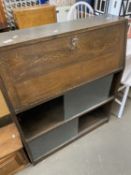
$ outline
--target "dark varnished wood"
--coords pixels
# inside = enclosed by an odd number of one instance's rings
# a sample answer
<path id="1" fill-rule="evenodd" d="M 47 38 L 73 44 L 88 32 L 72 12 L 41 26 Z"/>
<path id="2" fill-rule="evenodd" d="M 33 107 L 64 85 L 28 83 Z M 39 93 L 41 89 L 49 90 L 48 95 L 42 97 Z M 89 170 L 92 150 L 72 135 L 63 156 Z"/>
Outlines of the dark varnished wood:
<path id="1" fill-rule="evenodd" d="M 76 21 L 59 24 L 48 25 L 48 26 L 29 29 L 11 32 L 6 35 L 1 34 L 0 38 L 2 42 L 0 44 L 0 69 L 2 92 L 3 92 L 12 115 L 21 133 L 22 139 L 28 153 L 30 159 L 34 164 L 43 158 L 43 154 L 34 161 L 32 149 L 30 147 L 29 142 L 33 142 L 38 146 L 35 141 L 42 138 L 46 135 L 48 141 L 49 137 L 48 132 L 52 133 L 60 127 L 61 129 L 65 124 L 68 129 L 68 122 L 70 123 L 79 118 L 79 133 L 73 138 L 68 139 L 65 143 L 54 148 L 44 156 L 49 155 L 49 154 L 73 140 L 97 127 L 107 121 L 108 121 L 109 107 L 117 89 L 116 83 L 117 85 L 119 82 L 121 73 L 124 67 L 125 51 L 126 35 L 127 21 L 124 19 L 120 19 L 116 17 L 106 16 L 107 17 L 102 16 L 98 17 L 93 17 L 87 20 Z M 98 118 L 92 117 L 93 114 L 84 114 L 86 115 L 80 114 L 76 117 L 63 121 L 63 109 L 61 108 L 62 102 L 58 107 L 58 111 L 55 105 L 57 96 L 63 95 L 68 91 L 75 88 L 105 76 L 113 73 L 113 82 L 109 97 L 104 101 L 91 107 L 87 112 L 103 105 L 106 110 L 102 114 L 102 118 L 99 109 Z M 48 114 L 46 116 L 46 110 L 43 110 L 37 105 L 42 104 L 43 107 L 50 99 L 54 99 L 55 102 L 52 106 L 51 110 L 47 110 Z M 34 117 L 37 123 L 36 127 L 31 127 L 32 122 L 28 120 L 35 122 Z M 72 41 L 75 37 L 76 41 L 76 47 L 73 48 Z M 52 113 L 56 113 L 54 119 L 53 117 Z M 30 123 L 29 131 L 26 129 Z M 25 111 L 30 109 L 32 112 Z M 91 117 L 90 121 L 88 117 Z M 20 120 L 25 118 L 25 120 Z"/>
<path id="2" fill-rule="evenodd" d="M 97 28 L 103 28 L 103 27 L 117 24 L 122 23 L 127 23 L 128 21 L 123 18 L 111 16 L 106 16 L 102 15 L 104 16 L 93 16 L 87 19 L 73 21 L 60 23 L 46 25 L 38 27 L 36 27 L 28 29 L 18 30 L 9 32 L 5 34 L 6 33 L 2 33 L 0 36 L 0 47 L 6 47 L 6 49 L 12 48 L 14 47 L 15 48 L 19 46 L 21 46 L 28 41 L 28 43 L 35 43 L 46 40 L 53 37 L 53 38 L 61 36 L 66 36 L 66 34 L 81 31 L 93 30 Z M 8 42 L 4 42 L 10 39 L 13 39 Z"/>
<path id="3" fill-rule="evenodd" d="M 16 112 L 24 111 L 24 110 L 32 107 L 39 103 L 47 101 L 51 98 L 65 93 L 66 91 L 71 89 L 82 84 L 96 79 L 104 75 L 110 74 L 112 72 L 121 69 L 123 66 L 123 43 L 125 31 L 125 27 L 126 21 L 124 22 L 120 22 L 113 24 L 113 21 L 110 25 L 104 24 L 104 28 L 99 29 L 99 24 L 96 28 L 92 27 L 88 28 L 83 31 L 77 31 L 60 36 L 51 36 L 45 39 L 47 41 L 41 41 L 41 37 L 37 42 L 31 44 L 27 42 L 24 44 L 20 43 L 20 46 L 1 52 L 0 59 L 0 71 L 3 79 L 4 79 L 6 88 L 7 88 L 10 99 Z M 72 48 L 71 42 L 73 38 L 78 38 L 78 44 L 76 48 Z M 2 51 L 5 47 L 1 47 Z"/>

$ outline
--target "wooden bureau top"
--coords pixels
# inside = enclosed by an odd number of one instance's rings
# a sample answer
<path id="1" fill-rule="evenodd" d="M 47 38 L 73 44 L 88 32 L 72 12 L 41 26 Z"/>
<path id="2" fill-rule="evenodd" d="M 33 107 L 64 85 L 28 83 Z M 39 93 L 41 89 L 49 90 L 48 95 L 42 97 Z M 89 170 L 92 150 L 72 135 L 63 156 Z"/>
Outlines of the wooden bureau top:
<path id="1" fill-rule="evenodd" d="M 6 89 L 5 97 L 10 97 L 6 100 L 11 102 L 16 113 L 19 113 L 64 94 L 68 91 L 72 89 L 110 74 L 123 69 L 124 65 L 127 30 L 127 20 L 122 18 L 107 16 L 100 16 L 96 17 L 91 17 L 85 20 L 72 21 L 63 23 L 55 24 L 11 32 L 0 35 L 0 75 L 2 78 L 3 89 Z"/>
<path id="2" fill-rule="evenodd" d="M 8 32 L 0 34 L 0 48 L 6 46 L 12 46 L 16 44 L 24 43 L 28 41 L 34 42 L 32 41 L 34 40 L 38 40 L 44 38 L 51 37 L 55 37 L 55 36 L 71 32 L 87 29 L 87 27 L 90 31 L 92 29 L 101 27 L 103 24 L 103 28 L 106 25 L 111 25 L 111 23 L 126 21 L 124 18 L 116 17 L 115 17 L 111 15 L 104 15 L 102 16 L 94 16 L 87 19 L 78 20 L 60 23 L 56 23 L 42 26 L 30 28 L 28 29 L 24 29 L 13 31 Z"/>

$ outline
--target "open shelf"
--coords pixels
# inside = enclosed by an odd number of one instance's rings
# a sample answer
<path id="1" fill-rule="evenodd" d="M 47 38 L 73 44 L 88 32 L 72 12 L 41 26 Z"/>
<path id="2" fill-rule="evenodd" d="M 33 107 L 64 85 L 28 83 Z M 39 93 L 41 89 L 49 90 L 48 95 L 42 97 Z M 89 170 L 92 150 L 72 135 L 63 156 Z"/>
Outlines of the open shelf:
<path id="1" fill-rule="evenodd" d="M 69 119 L 70 120 L 81 116 L 87 114 L 85 113 L 91 112 L 91 111 L 96 109 L 96 108 L 100 107 L 105 104 L 114 100 L 114 96 L 111 96 L 101 102 L 98 103 L 93 106 L 91 106 L 91 107 L 86 109 L 83 111 L 79 113 L 78 113 Z"/>
<path id="2" fill-rule="evenodd" d="M 96 128 L 105 123 L 109 120 L 109 107 L 112 102 L 114 98 L 114 91 L 113 87 L 116 79 L 116 74 L 111 74 L 101 78 L 69 91 L 61 96 L 51 100 L 27 111 L 17 115 L 18 120 L 25 138 L 25 141 L 30 151 L 34 163 L 40 160 L 51 153 L 72 141 L 91 131 Z"/>
<path id="3" fill-rule="evenodd" d="M 33 139 L 33 138 L 42 134 L 50 130 L 56 126 L 64 120 L 64 116 L 63 101 L 63 97 L 60 97 L 45 103 L 28 111 L 22 113 L 18 115 L 17 115 L 22 129 L 25 137 L 28 141 L 28 139 Z"/>
<path id="4" fill-rule="evenodd" d="M 78 127 L 79 134 L 83 134 L 84 132 L 88 132 L 96 128 L 109 120 L 109 114 L 105 112 L 103 107 L 99 107 L 101 108 L 98 108 L 80 117 L 79 118 L 79 129 Z"/>

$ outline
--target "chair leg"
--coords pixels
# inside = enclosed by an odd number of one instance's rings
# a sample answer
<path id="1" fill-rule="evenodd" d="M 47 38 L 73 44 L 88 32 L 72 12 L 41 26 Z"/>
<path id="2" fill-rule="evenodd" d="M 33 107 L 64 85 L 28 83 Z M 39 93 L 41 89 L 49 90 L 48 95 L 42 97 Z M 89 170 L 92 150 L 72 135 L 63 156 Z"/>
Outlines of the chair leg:
<path id="1" fill-rule="evenodd" d="M 131 86 L 127 86 L 124 92 L 124 94 L 122 100 L 120 109 L 118 113 L 118 118 L 121 118 L 123 114 L 126 103 L 129 91 L 130 87 Z"/>

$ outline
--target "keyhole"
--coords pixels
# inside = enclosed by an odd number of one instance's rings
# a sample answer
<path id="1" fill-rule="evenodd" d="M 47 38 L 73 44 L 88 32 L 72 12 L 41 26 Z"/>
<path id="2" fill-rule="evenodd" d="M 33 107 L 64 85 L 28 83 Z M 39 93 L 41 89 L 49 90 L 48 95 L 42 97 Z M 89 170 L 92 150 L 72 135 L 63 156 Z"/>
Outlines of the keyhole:
<path id="1" fill-rule="evenodd" d="M 74 49 L 78 47 L 78 45 L 79 39 L 76 37 L 75 36 L 72 40 L 72 49 Z"/>

